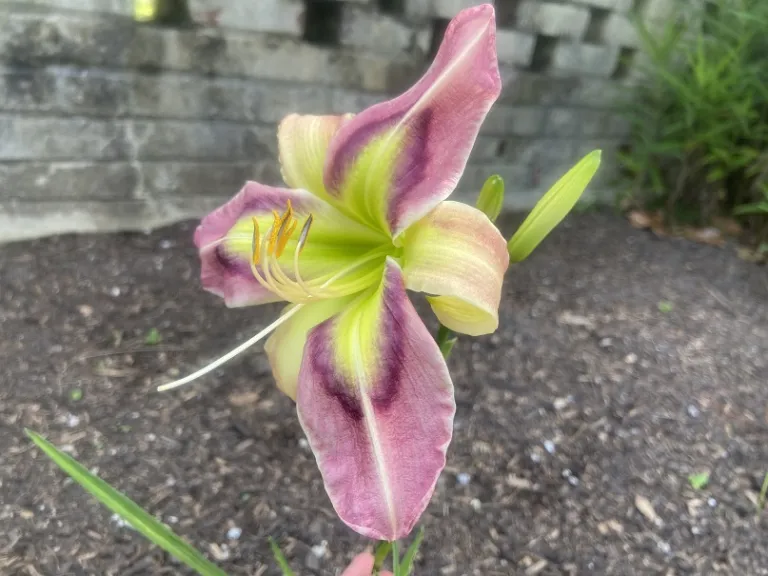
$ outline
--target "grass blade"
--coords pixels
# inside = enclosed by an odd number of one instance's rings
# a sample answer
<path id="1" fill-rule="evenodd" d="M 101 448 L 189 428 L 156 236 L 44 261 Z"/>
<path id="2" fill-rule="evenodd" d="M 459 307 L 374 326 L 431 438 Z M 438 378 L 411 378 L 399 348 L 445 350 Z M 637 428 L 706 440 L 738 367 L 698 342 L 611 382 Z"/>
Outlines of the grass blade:
<path id="1" fill-rule="evenodd" d="M 153 543 L 167 552 L 202 576 L 228 576 L 223 571 L 210 562 L 198 551 L 174 533 L 167 527 L 126 497 L 97 476 L 93 474 L 71 457 L 61 451 L 38 434 L 30 430 L 25 430 L 26 435 L 56 464 L 83 488 L 109 509 L 126 521 L 137 531 Z"/>
<path id="2" fill-rule="evenodd" d="M 274 540 L 274 539 L 270 537 L 269 542 L 273 555 L 280 568 L 282 572 L 283 576 L 295 576 L 295 575 L 278 545 Z"/>
<path id="3" fill-rule="evenodd" d="M 401 572 L 403 576 L 410 576 L 412 570 L 412 566 L 421 544 L 424 536 L 424 528 L 421 526 L 415 538 L 405 553 L 401 566 Z"/>

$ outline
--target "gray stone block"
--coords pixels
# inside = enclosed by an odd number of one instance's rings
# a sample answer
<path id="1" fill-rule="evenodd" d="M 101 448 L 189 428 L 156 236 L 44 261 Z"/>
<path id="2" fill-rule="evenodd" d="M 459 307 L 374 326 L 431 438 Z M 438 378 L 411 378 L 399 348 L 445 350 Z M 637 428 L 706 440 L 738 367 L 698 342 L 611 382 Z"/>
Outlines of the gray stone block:
<path id="1" fill-rule="evenodd" d="M 630 11 L 634 4 L 634 0 L 570 0 L 571 2 L 591 7 L 615 11 L 621 13 L 626 13 Z"/>
<path id="2" fill-rule="evenodd" d="M 576 135 L 579 132 L 581 121 L 578 110 L 570 108 L 550 108 L 546 114 L 545 119 L 544 136 L 550 136 L 571 137 Z"/>
<path id="3" fill-rule="evenodd" d="M 368 8 L 350 4 L 343 6 L 341 23 L 340 42 L 345 46 L 365 48 L 383 54 L 400 54 L 408 52 L 416 44 L 416 31 L 398 20 L 385 14 L 380 13 Z"/>
<path id="4" fill-rule="evenodd" d="M 555 77 L 544 74 L 519 70 L 508 66 L 502 66 L 500 70 L 502 78 L 502 92 L 499 99 L 499 104 L 515 104 L 526 105 L 531 104 L 548 105 L 568 102 L 569 95 L 581 85 L 581 79 L 577 77 Z"/>
<path id="5" fill-rule="evenodd" d="M 575 144 L 577 140 L 569 138 L 548 138 L 524 139 L 520 138 L 514 139 L 508 139 L 505 154 L 509 160 L 539 167 L 545 167 L 550 164 L 559 165 L 572 163 L 575 159 Z"/>
<path id="6" fill-rule="evenodd" d="M 549 36 L 566 37 L 577 39 L 582 38 L 589 24 L 590 13 L 587 8 L 565 4 L 560 4 L 535 0 L 525 0 L 518 5 L 517 18 L 517 25 L 522 30 L 531 31 Z"/>
<path id="7" fill-rule="evenodd" d="M 255 31 L 291 35 L 297 37 L 301 36 L 304 11 L 303 3 L 299 0 L 188 0 L 191 16 L 199 24 L 205 26 L 217 26 L 248 31 Z"/>
<path id="8" fill-rule="evenodd" d="M 627 88 L 617 81 L 597 78 L 582 78 L 574 87 L 574 88 L 568 96 L 567 101 L 576 105 L 594 108 L 609 109 L 616 108 L 628 92 Z"/>
<path id="9" fill-rule="evenodd" d="M 125 129 L 121 122 L 113 122 L 79 118 L 30 117 L 15 115 L 0 115 L 0 161 L 45 160 L 103 160 L 126 159 L 130 153 Z"/>
<path id="10" fill-rule="evenodd" d="M 615 13 L 609 15 L 604 23 L 601 33 L 601 41 L 606 44 L 637 48 L 640 42 L 638 33 L 634 25 L 626 15 Z"/>
<path id="11" fill-rule="evenodd" d="M 235 161 L 246 160 L 251 162 L 268 158 L 273 159 L 272 147 L 264 140 L 276 140 L 275 129 L 251 127 L 230 123 L 200 122 L 181 122 L 169 120 L 148 121 L 136 120 L 129 122 L 130 135 L 135 147 L 135 156 L 140 160 L 172 160 Z"/>
<path id="12" fill-rule="evenodd" d="M 80 200 L 39 202 L 32 199 L 30 201 L 14 200 L 0 203 L 0 242 L 15 241 L 57 234 L 106 232 L 121 230 L 148 231 L 156 227 L 191 216 L 191 213 L 181 216 L 177 215 L 169 220 L 158 216 L 154 206 L 148 202 L 139 200 L 121 201 L 94 201 Z"/>
<path id="13" fill-rule="evenodd" d="M 556 74 L 582 74 L 586 75 L 608 77 L 613 73 L 617 66 L 620 52 L 619 47 L 604 46 L 582 43 L 559 42 L 555 49 L 552 62 L 552 72 Z"/>
<path id="14" fill-rule="evenodd" d="M 53 68 L 47 69 L 15 69 L 5 68 L 0 71 L 0 111 L 27 112 L 56 112 L 68 114 L 86 114 L 90 116 L 118 116 L 126 113 L 128 98 L 131 92 L 130 80 L 118 73 L 79 71 Z"/>
<path id="15" fill-rule="evenodd" d="M 47 8 L 84 11 L 87 12 L 100 12 L 117 14 L 127 16 L 132 15 L 133 11 L 133 0 L 26 0 L 26 3 L 31 6 Z"/>
<path id="16" fill-rule="evenodd" d="M 148 67 L 156 69 L 161 66 L 165 48 L 162 40 L 169 33 L 154 27 L 139 25 L 127 19 L 107 16 L 101 17 L 85 13 L 76 15 L 72 13 L 23 13 L 11 12 L 0 19 L 0 62 L 13 66 L 32 67 L 64 65 L 110 67 Z"/>
<path id="17" fill-rule="evenodd" d="M 466 169 L 456 189 L 469 202 L 473 204 L 487 178 L 493 175 L 500 175 L 505 183 L 505 194 L 514 193 L 515 188 L 527 187 L 532 173 L 530 167 L 520 163 L 513 164 L 509 163 L 494 163 L 478 165 L 470 164 Z"/>
<path id="18" fill-rule="evenodd" d="M 581 135 L 587 137 L 599 137 L 609 135 L 609 113 L 600 110 L 586 109 L 580 110 L 581 130 Z"/>
<path id="19" fill-rule="evenodd" d="M 381 93 L 378 94 L 341 89 L 332 90 L 331 98 L 330 113 L 334 114 L 357 113 L 369 107 L 390 99 L 389 95 Z"/>
<path id="20" fill-rule="evenodd" d="M 515 136 L 501 137 L 484 137 L 480 136 L 471 157 L 473 164 L 499 164 L 503 162 L 526 165 L 541 164 L 550 161 L 574 161 L 574 147 L 577 140 L 570 138 L 535 138 Z"/>
<path id="21" fill-rule="evenodd" d="M 487 0 L 432 0 L 432 12 L 434 16 L 448 19 L 452 18 L 462 10 L 467 8 L 485 3 L 487 3 Z"/>
<path id="22" fill-rule="evenodd" d="M 257 33 L 245 34 L 219 29 L 172 30 L 137 24 L 126 19 L 14 13 L 0 23 L 0 64 L 28 67 L 56 65 L 109 68 L 128 68 L 153 73 L 163 69 L 189 72 L 201 75 L 245 77 L 321 84 L 385 92 L 401 89 L 419 75 L 424 66 L 421 58 L 394 58 L 363 51 L 330 49 L 307 44 L 292 38 Z"/>
<path id="23" fill-rule="evenodd" d="M 144 177 L 143 184 L 143 192 L 148 196 L 160 200 L 165 197 L 177 197 L 214 196 L 231 197 L 249 180 L 255 180 L 267 184 L 275 185 L 281 182 L 279 167 L 275 161 L 271 159 L 263 162 L 211 163 L 187 162 L 172 162 L 142 163 L 141 168 Z"/>
<path id="24" fill-rule="evenodd" d="M 499 63 L 525 66 L 530 64 L 535 44 L 535 37 L 530 34 L 513 30 L 497 29 L 496 42 Z"/>
<path id="25" fill-rule="evenodd" d="M 476 140 L 471 153 L 469 162 L 476 164 L 488 163 L 496 161 L 501 158 L 505 147 L 505 139 L 502 137 L 480 135 Z"/>
<path id="26" fill-rule="evenodd" d="M 607 122 L 606 135 L 614 136 L 621 139 L 628 137 L 631 133 L 632 127 L 630 120 L 625 115 L 618 113 L 609 113 L 606 118 Z"/>
<path id="27" fill-rule="evenodd" d="M 80 201 L 95 200 L 127 200 L 135 197 L 140 175 L 135 167 L 125 162 L 103 163 L 79 162 L 20 162 L 9 164 L 0 164 L 0 197 L 4 201 L 10 199 L 43 202 L 68 199 Z"/>
<path id="28" fill-rule="evenodd" d="M 674 12 L 678 4 L 678 0 L 645 0 L 640 6 L 639 16 L 650 24 L 657 23 L 661 23 L 668 19 Z"/>
<path id="29" fill-rule="evenodd" d="M 333 90 L 327 86 L 303 85 L 292 85 L 281 83 L 258 83 L 254 88 L 255 98 L 254 102 L 258 102 L 257 109 L 258 119 L 263 122 L 276 123 L 283 119 L 286 115 L 293 113 L 306 114 L 329 114 L 333 108 L 332 101 Z"/>
<path id="30" fill-rule="evenodd" d="M 481 129 L 481 133 L 487 135 L 532 135 L 542 133 L 545 109 L 537 106 L 494 106 L 489 113 Z"/>
<path id="31" fill-rule="evenodd" d="M 252 122 L 258 120 L 260 99 L 256 84 L 251 80 L 190 76 L 171 74 L 144 74 L 131 72 L 124 75 L 129 86 L 127 90 L 128 104 L 128 113 L 134 116 L 243 121 Z"/>

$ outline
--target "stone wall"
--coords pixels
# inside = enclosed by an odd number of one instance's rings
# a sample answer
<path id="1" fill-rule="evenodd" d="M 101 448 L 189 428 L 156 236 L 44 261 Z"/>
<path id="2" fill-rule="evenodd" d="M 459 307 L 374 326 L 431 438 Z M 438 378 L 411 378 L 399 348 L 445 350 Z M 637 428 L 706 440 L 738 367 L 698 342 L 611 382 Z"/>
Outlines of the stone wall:
<path id="1" fill-rule="evenodd" d="M 404 89 L 423 72 L 448 20 L 471 0 L 187 0 L 191 22 L 167 26 L 133 21 L 133 0 L 0 0 L 0 241 L 77 230 L 148 229 L 180 219 L 199 216 L 236 192 L 247 178 L 275 184 L 280 178 L 276 155 L 275 125 L 287 112 L 334 113 L 359 110 Z M 633 79 L 637 39 L 627 17 L 633 9 L 645 16 L 662 18 L 673 0 L 496 0 L 498 31 L 497 43 L 504 84 L 502 96 L 488 117 L 460 185 L 459 196 L 470 200 L 490 173 L 500 173 L 507 182 L 509 208 L 529 208 L 547 187 L 582 155 L 597 146 L 605 150 L 605 165 L 591 192 L 606 191 L 616 164 L 611 157 L 626 135 L 626 125 L 614 109 L 614 96 Z"/>

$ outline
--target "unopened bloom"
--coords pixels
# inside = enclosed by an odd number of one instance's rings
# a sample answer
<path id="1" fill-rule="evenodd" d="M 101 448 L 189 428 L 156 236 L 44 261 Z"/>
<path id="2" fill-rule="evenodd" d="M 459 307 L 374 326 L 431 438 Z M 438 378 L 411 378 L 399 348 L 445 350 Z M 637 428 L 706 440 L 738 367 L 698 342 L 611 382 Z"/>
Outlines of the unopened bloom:
<path id="1" fill-rule="evenodd" d="M 485 214 L 474 207 L 446 200 L 459 181 L 480 126 L 500 91 L 493 6 L 483 5 L 462 11 L 450 24 L 432 66 L 412 88 L 399 97 L 374 106 L 355 116 L 287 116 L 278 127 L 278 141 L 283 177 L 289 188 L 277 188 L 249 182 L 233 199 L 203 219 L 194 236 L 202 260 L 202 285 L 234 307 L 281 301 L 290 303 L 276 322 L 209 367 L 164 388 L 184 383 L 212 369 L 268 334 L 266 349 L 278 387 L 296 402 L 299 419 L 315 456 L 331 501 L 341 519 L 358 532 L 375 539 L 396 540 L 408 534 L 427 505 L 445 463 L 445 453 L 451 439 L 455 406 L 452 382 L 440 350 L 410 302 L 405 290 L 424 292 L 441 323 L 456 332 L 473 335 L 487 334 L 497 329 L 502 282 L 509 260 L 505 240 Z"/>

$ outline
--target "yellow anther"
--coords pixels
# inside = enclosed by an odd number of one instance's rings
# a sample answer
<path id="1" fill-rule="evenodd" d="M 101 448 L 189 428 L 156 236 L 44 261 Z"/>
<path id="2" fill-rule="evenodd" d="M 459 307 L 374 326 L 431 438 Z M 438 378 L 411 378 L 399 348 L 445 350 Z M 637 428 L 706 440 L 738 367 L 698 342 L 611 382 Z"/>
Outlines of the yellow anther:
<path id="1" fill-rule="evenodd" d="M 288 241 L 295 230 L 298 222 L 295 218 L 291 218 L 289 225 L 284 223 L 281 227 L 281 231 L 278 236 L 276 249 L 274 254 L 279 258 L 282 254 Z"/>
<path id="2" fill-rule="evenodd" d="M 284 222 L 289 221 L 293 216 L 293 211 L 292 204 L 290 199 L 287 200 L 287 205 L 286 210 L 283 214 L 281 218 L 283 223 Z"/>
<path id="3" fill-rule="evenodd" d="M 270 232 L 270 236 L 268 241 L 267 252 L 270 257 L 274 252 L 275 248 L 282 221 L 281 215 L 276 211 L 273 210 L 273 215 L 274 221 Z"/>
<path id="4" fill-rule="evenodd" d="M 307 239 L 309 231 L 313 221 L 313 217 L 312 214 L 309 214 L 302 228 L 297 244 L 297 248 L 299 255 L 303 249 Z"/>
<path id="5" fill-rule="evenodd" d="M 260 260 L 261 243 L 261 239 L 259 231 L 259 226 L 256 217 L 253 217 L 252 220 L 253 226 L 252 249 L 252 263 L 257 266 Z"/>

